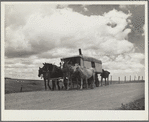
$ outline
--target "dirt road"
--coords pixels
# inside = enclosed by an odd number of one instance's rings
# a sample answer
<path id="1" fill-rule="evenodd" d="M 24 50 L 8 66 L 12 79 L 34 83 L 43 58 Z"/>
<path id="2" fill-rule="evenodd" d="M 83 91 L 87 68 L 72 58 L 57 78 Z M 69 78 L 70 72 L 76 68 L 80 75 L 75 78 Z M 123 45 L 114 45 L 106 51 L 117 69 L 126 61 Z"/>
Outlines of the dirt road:
<path id="1" fill-rule="evenodd" d="M 19 93 L 6 94 L 5 97 L 5 109 L 16 110 L 67 110 L 113 110 L 118 108 L 121 107 L 121 103 L 128 103 L 130 102 L 138 99 L 144 97 L 145 88 L 144 83 L 127 83 L 125 84 L 115 84 L 107 86 L 99 87 L 97 87 L 93 89 L 76 90 L 64 91 L 46 91 Z"/>

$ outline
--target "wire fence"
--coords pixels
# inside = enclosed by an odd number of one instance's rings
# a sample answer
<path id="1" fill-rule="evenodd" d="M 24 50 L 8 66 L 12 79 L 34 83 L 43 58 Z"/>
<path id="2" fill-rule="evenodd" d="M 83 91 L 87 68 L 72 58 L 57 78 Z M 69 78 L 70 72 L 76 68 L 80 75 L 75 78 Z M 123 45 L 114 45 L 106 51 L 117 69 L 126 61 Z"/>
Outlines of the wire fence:
<path id="1" fill-rule="evenodd" d="M 124 76 L 123 78 L 121 77 L 117 77 L 117 80 L 113 80 L 111 75 L 110 77 L 109 77 L 107 81 L 108 84 L 116 84 L 126 83 L 130 83 L 134 82 L 132 83 L 139 82 L 145 82 L 145 79 L 144 81 L 143 76 L 141 76 L 135 77 L 137 76 L 132 77 L 131 75 L 128 77 Z"/>

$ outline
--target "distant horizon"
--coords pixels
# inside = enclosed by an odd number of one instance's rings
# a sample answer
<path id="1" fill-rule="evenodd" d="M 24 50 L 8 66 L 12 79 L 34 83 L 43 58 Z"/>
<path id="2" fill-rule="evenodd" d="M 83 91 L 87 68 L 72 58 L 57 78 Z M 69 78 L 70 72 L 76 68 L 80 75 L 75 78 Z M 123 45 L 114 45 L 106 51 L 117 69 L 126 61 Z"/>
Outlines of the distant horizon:
<path id="1" fill-rule="evenodd" d="M 19 80 L 31 80 L 44 81 L 44 79 L 25 79 L 17 78 L 5 77 L 5 79 Z M 134 77 L 131 77 L 131 80 L 130 80 L 130 76 L 129 78 L 127 77 L 126 76 L 126 81 L 136 81 L 142 81 L 142 77 L 141 75 L 139 80 L 138 79 L 138 78 L 137 76 L 134 80 Z M 125 81 L 125 76 L 122 80 L 120 76 L 120 78 L 120 82 L 123 81 Z M 117 80 L 116 79 L 114 80 L 112 78 L 112 81 L 117 81 L 119 81 L 119 80 L 118 77 L 119 78 L 118 76 Z M 111 81 L 111 79 L 110 80 L 111 77 L 109 77 L 109 81 Z M 143 76 L 143 81 L 145 81 L 144 77 Z M 100 81 L 101 81 L 100 77 L 99 80 Z M 104 78 L 103 81 L 105 81 Z M 52 79 L 51 78 L 51 80 L 52 80 Z"/>

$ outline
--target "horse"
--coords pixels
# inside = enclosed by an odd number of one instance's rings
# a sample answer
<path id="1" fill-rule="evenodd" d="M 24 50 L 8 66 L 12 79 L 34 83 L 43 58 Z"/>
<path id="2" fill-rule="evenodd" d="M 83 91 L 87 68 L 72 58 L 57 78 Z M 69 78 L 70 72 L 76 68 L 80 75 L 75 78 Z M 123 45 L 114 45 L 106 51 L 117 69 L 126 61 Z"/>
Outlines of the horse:
<path id="1" fill-rule="evenodd" d="M 59 82 L 61 81 L 57 80 L 61 77 L 63 77 L 63 74 L 61 68 L 58 67 L 58 66 L 48 63 L 43 63 L 44 67 L 43 65 L 43 68 L 40 68 L 39 66 L 39 72 L 38 76 L 40 77 L 42 73 L 44 79 L 45 85 L 45 91 L 47 89 L 46 84 L 46 79 L 48 82 L 48 86 L 50 90 L 53 90 L 56 88 L 55 82 L 56 82 L 59 90 L 60 90 Z M 52 80 L 52 89 L 51 88 L 49 84 L 49 82 L 51 79 L 55 79 L 56 80 Z"/>
<path id="2" fill-rule="evenodd" d="M 92 82 L 91 83 L 91 89 L 95 88 L 94 87 L 95 79 L 95 69 L 93 68 L 85 68 L 84 66 L 84 68 L 77 64 L 75 64 L 74 68 L 74 72 L 79 72 L 81 79 L 81 85 L 80 89 L 84 88 L 83 87 L 83 80 L 85 80 L 86 84 L 86 88 L 88 88 L 88 79 L 93 78 Z"/>
<path id="3" fill-rule="evenodd" d="M 64 78 L 62 81 L 63 75 L 63 73 L 61 67 L 59 67 L 55 65 L 53 65 L 53 70 L 52 71 L 51 78 L 52 78 L 56 79 L 51 81 L 54 81 L 52 82 L 53 86 L 53 91 L 55 87 L 56 89 L 56 84 L 57 84 L 59 91 L 60 89 L 59 83 L 62 82 L 62 87 L 64 87 Z M 60 78 L 61 78 L 61 79 L 60 80 Z"/>
<path id="4" fill-rule="evenodd" d="M 105 80 L 105 86 L 106 84 L 106 77 L 108 79 L 110 72 L 108 71 L 104 71 L 106 70 L 102 69 L 102 73 L 100 74 L 101 78 L 101 85 L 102 87 L 103 77 Z"/>
<path id="5" fill-rule="evenodd" d="M 64 81 L 65 85 L 65 87 L 68 91 L 70 88 L 74 88 L 74 86 L 75 82 L 77 85 L 77 89 L 78 87 L 78 79 L 80 79 L 79 74 L 76 72 L 74 72 L 74 67 L 71 61 L 69 59 L 68 61 L 62 62 L 60 62 L 61 68 L 63 72 L 63 77 L 65 80 L 64 79 L 65 83 Z"/>
<path id="6" fill-rule="evenodd" d="M 49 78 L 50 77 L 50 74 L 47 71 L 45 71 L 44 67 L 41 68 L 39 67 L 39 70 L 38 70 L 38 77 L 40 77 L 41 76 L 41 79 L 43 77 L 44 78 L 45 90 L 47 90 L 47 85 L 46 85 L 46 81 L 48 81 L 48 87 L 49 87 L 49 89 L 51 90 L 51 87 L 50 88 L 49 81 L 51 80 Z M 42 76 L 41 75 L 42 75 Z"/>
<path id="7" fill-rule="evenodd" d="M 70 89 L 70 85 L 69 87 L 70 83 L 72 87 L 72 77 L 74 72 L 73 67 L 73 66 L 69 64 L 68 65 L 69 61 L 65 61 L 67 62 L 62 63 L 64 64 L 60 63 L 63 74 L 63 79 L 65 83 L 65 87 L 68 91 Z M 66 80 L 67 77 L 67 83 L 65 82 Z"/>

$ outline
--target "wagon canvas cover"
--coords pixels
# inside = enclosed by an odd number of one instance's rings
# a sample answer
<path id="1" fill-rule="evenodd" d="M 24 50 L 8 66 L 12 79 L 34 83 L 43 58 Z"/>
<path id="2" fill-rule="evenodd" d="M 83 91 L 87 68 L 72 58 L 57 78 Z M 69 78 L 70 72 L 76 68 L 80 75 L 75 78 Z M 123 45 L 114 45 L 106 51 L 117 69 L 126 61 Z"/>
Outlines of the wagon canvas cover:
<path id="1" fill-rule="evenodd" d="M 77 62 L 74 63 L 79 63 L 79 65 L 84 66 L 87 68 L 91 68 L 91 67 L 95 68 L 96 73 L 101 73 L 102 71 L 102 61 L 94 58 L 92 57 L 85 56 L 81 55 L 75 55 L 77 56 L 73 56 L 62 58 L 60 59 L 65 61 L 69 60 L 73 60 L 71 59 L 79 58 L 80 60 L 80 62 L 77 61 Z M 95 66 L 93 67 L 91 63 L 93 62 Z"/>

